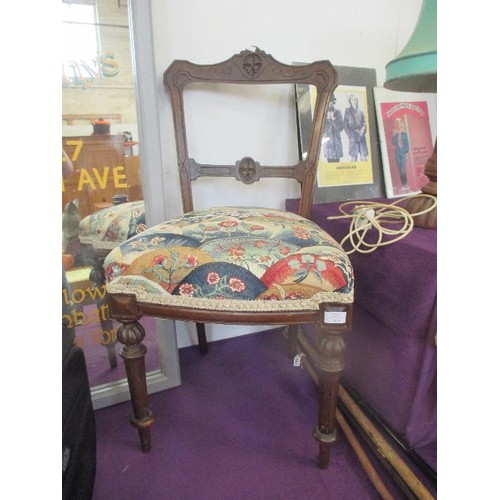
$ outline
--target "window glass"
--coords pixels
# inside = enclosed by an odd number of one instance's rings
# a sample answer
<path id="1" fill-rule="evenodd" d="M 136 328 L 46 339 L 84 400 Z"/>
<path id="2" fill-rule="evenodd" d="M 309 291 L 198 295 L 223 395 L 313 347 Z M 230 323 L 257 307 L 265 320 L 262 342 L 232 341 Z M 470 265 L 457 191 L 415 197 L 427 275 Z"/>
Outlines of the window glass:
<path id="1" fill-rule="evenodd" d="M 87 81 L 91 81 L 97 70 L 99 47 L 96 13 L 97 11 L 94 3 L 86 3 L 82 4 L 74 2 L 70 3 L 62 2 L 62 53 L 63 75 L 63 83 L 68 84 L 83 85 Z"/>

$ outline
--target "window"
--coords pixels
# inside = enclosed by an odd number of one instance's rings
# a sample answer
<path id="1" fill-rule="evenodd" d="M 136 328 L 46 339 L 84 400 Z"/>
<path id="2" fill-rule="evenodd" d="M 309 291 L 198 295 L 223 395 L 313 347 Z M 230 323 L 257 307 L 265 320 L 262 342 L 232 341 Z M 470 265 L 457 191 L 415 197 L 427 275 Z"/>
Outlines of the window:
<path id="1" fill-rule="evenodd" d="M 63 85 L 75 86 L 83 86 L 99 77 L 99 40 L 97 27 L 96 8 L 93 1 L 74 1 L 68 0 L 62 2 L 62 53 Z"/>

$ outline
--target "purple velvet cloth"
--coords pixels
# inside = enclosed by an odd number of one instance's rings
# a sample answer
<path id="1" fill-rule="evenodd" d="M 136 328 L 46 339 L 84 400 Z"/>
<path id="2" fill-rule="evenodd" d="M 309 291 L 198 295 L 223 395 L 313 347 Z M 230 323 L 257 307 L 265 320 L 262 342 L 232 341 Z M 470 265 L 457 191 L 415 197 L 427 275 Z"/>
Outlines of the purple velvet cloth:
<path id="1" fill-rule="evenodd" d="M 347 336 L 346 364 L 343 374 L 344 381 L 360 395 L 367 404 L 376 412 L 416 451 L 421 447 L 435 446 L 437 438 L 437 391 L 436 387 L 437 361 L 435 338 L 437 330 L 436 306 L 437 298 L 437 239 L 435 230 L 415 228 L 410 234 L 398 242 L 380 248 L 369 254 L 353 253 L 349 255 L 354 271 L 355 279 L 353 332 Z M 341 215 L 338 210 L 339 202 L 313 204 L 310 218 L 340 242 L 349 231 L 350 219 L 327 220 L 328 216 Z M 298 200 L 287 200 L 286 209 L 294 212 L 298 212 Z M 424 458 L 436 469 L 436 456 L 432 454 Z M 382 202 L 395 201 L 378 199 Z"/>

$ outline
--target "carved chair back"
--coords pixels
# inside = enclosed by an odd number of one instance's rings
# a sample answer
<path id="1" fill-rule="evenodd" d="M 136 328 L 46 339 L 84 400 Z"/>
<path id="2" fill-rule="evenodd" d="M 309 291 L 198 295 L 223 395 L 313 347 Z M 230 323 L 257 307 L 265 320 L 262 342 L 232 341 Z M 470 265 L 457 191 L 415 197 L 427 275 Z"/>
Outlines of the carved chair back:
<path id="1" fill-rule="evenodd" d="M 299 214 L 307 218 L 311 208 L 318 161 L 321 149 L 322 131 L 331 94 L 337 85 L 337 72 L 329 61 L 319 61 L 304 65 L 289 65 L 281 63 L 258 48 L 254 51 L 245 50 L 221 63 L 209 65 L 201 65 L 182 60 L 175 60 L 164 73 L 164 85 L 168 88 L 172 104 L 182 201 L 184 213 L 194 210 L 191 182 L 202 176 L 232 177 L 245 184 L 251 184 L 265 177 L 293 178 L 299 182 L 301 188 Z M 189 155 L 185 110 L 184 90 L 191 83 L 225 83 L 251 85 L 274 84 L 308 84 L 316 87 L 316 99 L 312 120 L 307 157 L 293 165 L 263 165 L 251 156 L 245 156 L 232 165 L 222 165 L 199 163 Z"/>

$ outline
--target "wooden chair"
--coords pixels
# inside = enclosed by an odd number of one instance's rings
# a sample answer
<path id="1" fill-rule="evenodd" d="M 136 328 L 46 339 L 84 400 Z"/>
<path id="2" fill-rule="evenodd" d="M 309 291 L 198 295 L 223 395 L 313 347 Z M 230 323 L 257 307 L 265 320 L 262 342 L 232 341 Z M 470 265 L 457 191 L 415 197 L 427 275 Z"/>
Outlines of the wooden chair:
<path id="1" fill-rule="evenodd" d="M 133 409 L 132 424 L 138 429 L 142 451 L 149 451 L 151 446 L 150 429 L 154 417 L 148 405 L 144 358 L 147 349 L 142 343 L 145 332 L 139 321 L 142 315 L 196 322 L 202 350 L 206 350 L 205 323 L 252 325 L 282 325 L 288 327 L 289 352 L 294 353 L 299 342 L 304 359 L 317 373 L 319 388 L 319 414 L 314 436 L 319 443 L 319 464 L 322 469 L 328 467 L 330 446 L 336 439 L 335 414 L 344 347 L 342 334 L 352 328 L 353 274 L 349 259 L 335 240 L 307 218 L 311 207 L 323 127 L 329 100 L 337 82 L 336 71 L 328 60 L 299 66 L 282 64 L 260 49 L 253 51 L 246 50 L 219 64 L 201 65 L 181 60 L 174 61 L 164 74 L 164 83 L 171 95 L 184 214 L 150 228 L 111 251 L 104 262 L 111 316 L 122 323 L 116 336 L 123 345 L 120 354 L 125 362 Z M 317 94 L 307 158 L 294 165 L 264 166 L 247 155 L 233 165 L 200 164 L 189 156 L 184 108 L 184 88 L 194 82 L 206 85 L 231 83 L 247 85 L 280 84 L 308 84 L 316 87 Z M 289 177 L 297 180 L 301 187 L 300 215 L 272 208 L 222 206 L 194 210 L 191 182 L 201 176 L 233 176 L 244 184 L 251 184 L 263 177 Z M 298 325 L 315 322 L 320 333 L 318 342 L 301 343 Z"/>

